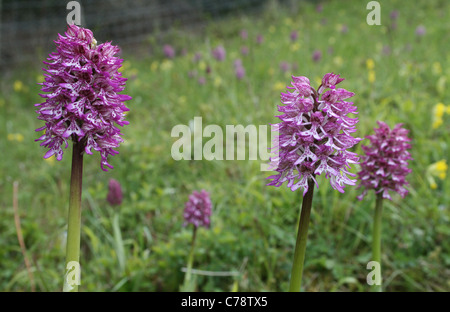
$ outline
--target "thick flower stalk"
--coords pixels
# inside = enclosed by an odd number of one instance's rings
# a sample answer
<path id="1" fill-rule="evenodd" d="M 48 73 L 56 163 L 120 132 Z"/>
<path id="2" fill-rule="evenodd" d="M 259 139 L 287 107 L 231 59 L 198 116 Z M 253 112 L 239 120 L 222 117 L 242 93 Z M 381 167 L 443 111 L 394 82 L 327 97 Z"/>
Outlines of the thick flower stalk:
<path id="1" fill-rule="evenodd" d="M 391 130 L 385 122 L 377 121 L 379 128 L 374 129 L 375 134 L 366 136 L 370 141 L 371 145 L 361 146 L 366 155 L 361 155 L 361 169 L 358 174 L 360 183 L 358 188 L 364 188 L 363 193 L 358 197 L 361 201 L 370 189 L 374 190 L 376 194 L 381 194 L 383 198 L 391 199 L 390 192 L 394 192 L 399 194 L 403 197 L 408 193 L 406 177 L 411 171 L 408 167 L 408 160 L 412 159 L 408 150 L 412 146 L 408 143 L 412 140 L 408 138 L 408 130 L 402 128 L 402 124 L 398 124 Z"/>
<path id="2" fill-rule="evenodd" d="M 184 283 L 181 289 L 183 291 L 193 291 L 194 286 L 191 279 L 191 275 L 194 257 L 195 244 L 196 238 L 197 229 L 202 226 L 206 228 L 210 228 L 210 220 L 212 205 L 209 193 L 204 190 L 199 191 L 201 192 L 195 191 L 189 196 L 189 200 L 185 204 L 185 208 L 183 216 L 185 220 L 183 226 L 187 226 L 189 224 L 193 224 L 193 232 L 190 250 L 188 257 L 186 273 Z"/>
<path id="3" fill-rule="evenodd" d="M 123 101 L 130 100 L 130 96 L 118 93 L 124 90 L 126 80 L 118 70 L 121 66 L 123 60 L 115 56 L 119 52 L 119 48 L 108 42 L 98 45 L 91 31 L 74 25 L 69 25 L 64 37 L 60 35 L 56 41 L 57 51 L 50 54 L 44 70 L 45 82 L 43 82 L 41 91 L 46 93 L 41 95 L 46 101 L 37 105 L 38 119 L 45 121 L 45 125 L 35 131 L 46 131 L 37 141 L 42 141 L 41 145 L 49 149 L 43 158 L 48 158 L 55 154 L 57 160 L 61 160 L 63 156 L 63 146 L 67 149 L 69 140 L 80 143 L 87 154 L 92 154 L 92 149 L 101 153 L 101 168 L 107 172 L 107 167 L 113 168 L 108 162 L 108 156 L 117 154 L 116 148 L 123 142 L 121 130 L 116 126 L 123 126 L 129 123 L 124 120 L 127 109 Z"/>
<path id="4" fill-rule="evenodd" d="M 356 176 L 348 171 L 351 163 L 357 163 L 359 157 L 354 153 L 348 150 L 361 140 L 350 135 L 357 130 L 355 126 L 359 119 L 349 117 L 348 114 L 357 114 L 356 109 L 352 102 L 344 101 L 355 94 L 342 88 L 337 89 L 336 85 L 345 80 L 335 73 L 328 73 L 323 77 L 321 85 L 316 89 L 311 87 L 308 77 L 293 77 L 292 86 L 288 87 L 288 92 L 281 94 L 281 101 L 284 105 L 277 108 L 283 115 L 276 116 L 282 121 L 274 126 L 279 132 L 278 140 L 274 142 L 274 150 L 279 154 L 271 159 L 271 168 L 279 173 L 268 177 L 271 181 L 268 185 L 280 186 L 285 182 L 292 191 L 303 188 L 303 199 L 291 274 L 290 291 L 299 291 L 301 286 L 307 239 L 308 228 L 313 197 L 314 184 L 318 187 L 316 176 L 323 174 L 329 179 L 332 187 L 340 192 L 344 192 L 345 185 L 354 185 L 356 181 L 351 179 L 347 175 Z"/>
<path id="5" fill-rule="evenodd" d="M 292 86 L 286 88 L 291 92 L 281 93 L 281 101 L 284 105 L 277 108 L 283 115 L 276 116 L 282 121 L 275 125 L 274 129 L 279 131 L 278 142 L 273 150 L 278 151 L 278 156 L 271 158 L 271 167 L 279 174 L 268 177 L 271 181 L 268 185 L 280 186 L 285 182 L 292 191 L 302 188 L 304 197 L 309 189 L 308 181 L 313 180 L 318 188 L 315 176 L 324 173 L 325 177 L 330 179 L 330 185 L 343 194 L 345 185 L 355 185 L 356 180 L 350 179 L 347 175 L 356 176 L 348 171 L 350 165 L 358 162 L 358 155 L 348 150 L 362 139 L 352 137 L 351 133 L 355 132 L 358 119 L 349 117 L 348 114 L 357 114 L 357 109 L 352 102 L 344 101 L 355 94 L 340 88 L 336 88 L 336 85 L 344 80 L 336 74 L 328 73 L 323 77 L 322 82 L 317 90 L 311 87 L 308 77 L 293 77 Z"/>
<path id="6" fill-rule="evenodd" d="M 374 216 L 372 242 L 372 260 L 378 262 L 381 271 L 381 239 L 383 199 L 391 199 L 390 192 L 395 192 L 404 197 L 408 192 L 405 186 L 407 185 L 406 176 L 412 171 L 408 167 L 408 160 L 412 159 L 408 150 L 412 146 L 408 143 L 411 141 L 407 136 L 408 130 L 402 128 L 402 124 L 398 124 L 391 130 L 385 122 L 377 121 L 379 128 L 374 129 L 375 134 L 367 136 L 371 144 L 362 148 L 365 153 L 361 158 L 361 170 L 358 174 L 360 183 L 359 188 L 364 187 L 364 192 L 357 198 L 362 200 L 369 190 L 374 190 L 377 195 Z M 382 279 L 380 275 L 379 282 L 375 284 L 374 291 L 382 291 Z"/>

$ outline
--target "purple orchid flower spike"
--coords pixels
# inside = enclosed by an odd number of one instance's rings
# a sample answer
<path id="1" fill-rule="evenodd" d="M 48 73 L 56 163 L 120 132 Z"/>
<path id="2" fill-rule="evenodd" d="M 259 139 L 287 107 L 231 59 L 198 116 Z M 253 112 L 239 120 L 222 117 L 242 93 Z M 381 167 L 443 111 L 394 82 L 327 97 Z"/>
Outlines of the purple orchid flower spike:
<path id="1" fill-rule="evenodd" d="M 408 130 L 402 128 L 402 124 L 398 124 L 391 130 L 387 124 L 381 121 L 377 121 L 379 128 L 374 129 L 375 134 L 367 136 L 371 144 L 367 146 L 361 146 L 366 155 L 361 156 L 361 171 L 358 173 L 360 184 L 358 188 L 364 188 L 363 193 L 357 198 L 362 201 L 368 190 L 373 189 L 377 194 L 381 192 L 383 198 L 391 200 L 390 192 L 395 192 L 405 197 L 409 191 L 404 187 L 408 185 L 405 177 L 412 171 L 408 167 L 408 160 L 412 159 L 408 150 L 412 146 L 408 143 L 412 140 L 407 137 Z"/>
<path id="2" fill-rule="evenodd" d="M 124 60 L 114 56 L 119 53 L 119 48 L 108 42 L 98 45 L 90 30 L 73 25 L 69 25 L 64 37 L 60 35 L 56 41 L 57 51 L 50 54 L 45 69 L 45 82 L 43 82 L 41 91 L 46 93 L 41 95 L 46 101 L 37 105 L 38 119 L 45 121 L 45 125 L 35 131 L 46 131 L 37 141 L 43 141 L 40 145 L 49 149 L 43 158 L 48 158 L 55 154 L 57 160 L 61 160 L 63 156 L 62 146 L 68 147 L 68 140 L 82 143 L 87 154 L 92 154 L 92 149 L 101 153 L 101 168 L 106 171 L 106 167 L 113 168 L 107 161 L 109 155 L 119 154 L 115 149 L 123 140 L 121 130 L 115 125 L 122 126 L 129 124 L 125 119 L 125 112 L 129 110 L 125 105 L 123 101 L 131 100 L 130 96 L 118 93 L 124 90 L 126 80 L 118 70 Z"/>
<path id="3" fill-rule="evenodd" d="M 211 202 L 209 193 L 204 190 L 199 191 L 201 192 L 195 191 L 189 196 L 189 200 L 186 202 L 183 217 L 184 215 L 184 227 L 188 224 L 193 224 L 195 228 L 202 226 L 208 228 L 210 227 L 210 220 L 212 204 Z"/>
<path id="4" fill-rule="evenodd" d="M 308 181 L 313 180 L 318 188 L 315 176 L 323 174 L 329 179 L 333 188 L 343 193 L 345 185 L 355 185 L 356 180 L 350 179 L 347 175 L 356 176 L 348 171 L 350 164 L 358 163 L 358 156 L 348 150 L 362 139 L 352 137 L 351 133 L 356 131 L 355 126 L 359 119 L 346 116 L 350 114 L 357 114 L 355 106 L 346 100 L 355 94 L 344 89 L 337 89 L 336 85 L 344 80 L 337 75 L 329 72 L 322 78 L 322 83 L 317 90 L 311 87 L 308 77 L 293 77 L 293 82 L 286 88 L 292 92 L 281 93 L 281 101 L 284 105 L 277 108 L 283 115 L 276 116 L 282 121 L 275 125 L 279 131 L 278 150 L 278 156 L 271 159 L 271 167 L 279 173 L 267 178 L 272 180 L 268 185 L 280 187 L 285 181 L 292 192 L 302 187 L 304 197 L 308 190 Z"/>

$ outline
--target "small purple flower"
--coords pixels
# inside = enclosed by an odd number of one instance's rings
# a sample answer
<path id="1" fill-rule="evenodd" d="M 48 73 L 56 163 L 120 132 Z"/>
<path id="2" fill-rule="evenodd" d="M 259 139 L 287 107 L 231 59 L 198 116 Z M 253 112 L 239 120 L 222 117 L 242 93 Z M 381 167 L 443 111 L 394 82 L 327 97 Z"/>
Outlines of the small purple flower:
<path id="1" fill-rule="evenodd" d="M 264 37 L 260 34 L 258 34 L 256 38 L 257 45 L 258 43 L 259 45 L 263 43 L 264 41 Z"/>
<path id="2" fill-rule="evenodd" d="M 247 46 L 243 46 L 242 48 L 241 46 L 241 54 L 244 56 L 248 55 L 249 51 L 249 48 Z"/>
<path id="3" fill-rule="evenodd" d="M 314 62 L 319 62 L 322 56 L 322 55 L 321 51 L 317 50 L 316 50 L 313 52 L 312 59 Z"/>
<path id="4" fill-rule="evenodd" d="M 242 61 L 241 59 L 236 59 L 233 64 L 234 65 L 235 73 L 236 76 L 238 80 L 241 80 L 245 75 L 245 70 L 243 66 Z"/>
<path id="5" fill-rule="evenodd" d="M 399 13 L 398 10 L 393 10 L 392 12 L 391 10 L 390 16 L 391 20 L 395 21 L 398 17 Z"/>
<path id="6" fill-rule="evenodd" d="M 242 31 L 241 29 L 240 35 L 243 40 L 247 40 L 248 38 L 248 33 L 244 28 Z"/>
<path id="7" fill-rule="evenodd" d="M 282 114 L 277 117 L 282 121 L 275 125 L 274 131 L 279 130 L 278 140 L 274 142 L 274 148 L 278 153 L 277 157 L 271 158 L 271 167 L 279 173 L 266 178 L 273 180 L 266 185 L 281 186 L 285 181 L 292 192 L 302 187 L 304 191 L 303 196 L 308 192 L 308 180 L 314 181 L 318 187 L 315 176 L 324 173 L 326 178 L 330 179 L 330 183 L 333 188 L 343 193 L 345 185 L 355 185 L 356 180 L 349 179 L 347 175 L 356 176 L 348 171 L 351 163 L 358 163 L 358 155 L 348 150 L 361 140 L 350 135 L 357 130 L 355 126 L 359 119 L 346 116 L 350 114 L 357 114 L 356 109 L 352 102 L 344 101 L 355 94 L 342 88 L 337 89 L 336 85 L 345 79 L 334 73 L 328 73 L 323 78 L 321 84 L 317 90 L 311 87 L 308 77 L 292 77 L 293 81 L 287 88 L 293 92 L 281 93 L 281 101 L 284 105 L 277 108 Z"/>
<path id="8" fill-rule="evenodd" d="M 45 125 L 35 131 L 46 131 L 37 141 L 43 141 L 40 145 L 50 148 L 43 158 L 48 158 L 55 154 L 57 160 L 61 160 L 63 156 L 62 144 L 68 147 L 68 140 L 72 140 L 83 144 L 86 154 L 92 154 L 92 149 L 101 153 L 101 169 L 107 171 L 106 167 L 113 168 L 108 162 L 108 156 L 118 154 L 115 150 L 123 140 L 121 131 L 116 125 L 121 127 L 130 123 L 124 120 L 125 112 L 129 110 L 125 105 L 123 101 L 131 100 L 130 96 L 118 93 L 124 90 L 126 80 L 118 70 L 121 66 L 123 60 L 115 56 L 120 49 L 109 42 L 98 45 L 90 30 L 73 25 L 69 25 L 64 37 L 60 35 L 56 41 L 57 51 L 50 54 L 46 62 L 45 77 L 41 91 L 48 93 L 39 95 L 45 99 L 44 103 L 37 104 L 38 119 L 45 121 Z"/>
<path id="9" fill-rule="evenodd" d="M 226 56 L 226 52 L 225 48 L 221 45 L 218 45 L 212 52 L 212 54 L 215 59 L 219 61 L 223 61 L 224 60 Z"/>
<path id="10" fill-rule="evenodd" d="M 290 64 L 288 62 L 284 61 L 282 61 L 279 66 L 280 66 L 281 71 L 284 73 L 288 71 L 289 69 L 290 71 Z"/>
<path id="11" fill-rule="evenodd" d="M 294 30 L 290 33 L 290 40 L 293 42 L 297 40 L 298 38 L 298 32 Z"/>
<path id="12" fill-rule="evenodd" d="M 316 6 L 316 10 L 319 14 L 320 13 L 323 11 L 323 4 L 321 3 Z"/>
<path id="13" fill-rule="evenodd" d="M 426 30 L 425 26 L 421 25 L 417 26 L 417 27 L 415 31 L 415 34 L 419 37 L 421 37 L 425 35 L 426 34 Z"/>
<path id="14" fill-rule="evenodd" d="M 408 167 L 408 160 L 412 159 L 408 150 L 412 147 L 408 142 L 412 141 L 407 136 L 408 130 L 402 128 L 402 124 L 397 124 L 392 131 L 385 122 L 377 121 L 379 128 L 374 128 L 375 134 L 365 137 L 370 140 L 370 145 L 366 146 L 361 146 L 366 155 L 361 156 L 361 171 L 358 173 L 360 184 L 358 188 L 364 187 L 364 192 L 357 198 L 362 201 L 368 190 L 373 189 L 377 194 L 382 193 L 383 198 L 392 199 L 388 191 L 393 191 L 398 193 L 403 197 L 409 192 L 403 187 L 409 184 L 405 178 L 412 171 Z"/>
<path id="15" fill-rule="evenodd" d="M 165 46 L 164 44 L 163 50 L 164 54 L 167 58 L 171 59 L 175 57 L 175 52 L 174 48 L 170 45 L 166 44 Z"/>
<path id="16" fill-rule="evenodd" d="M 345 24 L 341 26 L 341 33 L 345 34 L 349 32 L 347 31 L 349 30 L 347 25 Z"/>
<path id="17" fill-rule="evenodd" d="M 120 184 L 117 180 L 113 179 L 110 179 L 109 182 L 108 189 L 107 200 L 112 206 L 119 205 L 122 203 L 123 198 L 122 189 Z"/>
<path id="18" fill-rule="evenodd" d="M 200 77 L 198 78 L 198 82 L 200 85 L 204 85 L 206 82 L 206 81 L 205 77 Z"/>
<path id="19" fill-rule="evenodd" d="M 237 78 L 237 79 L 241 80 L 245 75 L 245 69 L 241 66 L 237 66 L 235 69 L 235 74 Z"/>
<path id="20" fill-rule="evenodd" d="M 212 205 L 209 193 L 204 190 L 199 191 L 201 192 L 195 191 L 189 196 L 189 200 L 185 203 L 185 207 L 183 215 L 184 217 L 184 221 L 183 226 L 187 226 L 189 223 L 194 225 L 197 229 L 200 225 L 208 229 L 210 226 L 210 220 Z"/>

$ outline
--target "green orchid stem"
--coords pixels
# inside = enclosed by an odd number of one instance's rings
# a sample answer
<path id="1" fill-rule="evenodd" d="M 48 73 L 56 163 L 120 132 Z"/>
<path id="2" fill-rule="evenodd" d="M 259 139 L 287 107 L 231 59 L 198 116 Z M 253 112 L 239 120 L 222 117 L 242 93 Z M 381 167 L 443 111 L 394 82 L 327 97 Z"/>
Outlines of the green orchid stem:
<path id="1" fill-rule="evenodd" d="M 380 272 L 380 285 L 373 284 L 373 290 L 378 292 L 382 292 L 381 277 L 381 239 L 382 217 L 382 207 L 383 201 L 382 192 L 376 194 L 376 204 L 374 218 L 373 231 L 372 254 L 372 260 L 379 262 Z"/>
<path id="2" fill-rule="evenodd" d="M 74 140 L 73 143 L 72 169 L 71 173 L 70 194 L 68 220 L 67 239 L 65 272 L 63 292 L 77 292 L 80 281 L 80 267 L 79 263 L 80 255 L 80 243 L 81 221 L 81 205 L 82 183 L 83 161 L 83 153 L 84 147 L 82 143 Z"/>
<path id="3" fill-rule="evenodd" d="M 313 197 L 314 187 L 314 182 L 311 178 L 308 182 L 308 190 L 303 199 L 298 231 L 293 263 L 291 274 L 291 278 L 289 292 L 295 292 L 300 291 L 302 279 L 303 269 L 307 240 L 308 230 Z"/>
<path id="4" fill-rule="evenodd" d="M 194 257 L 195 243 L 196 239 L 197 227 L 193 225 L 193 233 L 192 238 L 190 251 L 188 256 L 188 260 L 186 273 L 184 283 L 183 290 L 186 291 L 190 291 L 191 275 L 193 264 Z"/>

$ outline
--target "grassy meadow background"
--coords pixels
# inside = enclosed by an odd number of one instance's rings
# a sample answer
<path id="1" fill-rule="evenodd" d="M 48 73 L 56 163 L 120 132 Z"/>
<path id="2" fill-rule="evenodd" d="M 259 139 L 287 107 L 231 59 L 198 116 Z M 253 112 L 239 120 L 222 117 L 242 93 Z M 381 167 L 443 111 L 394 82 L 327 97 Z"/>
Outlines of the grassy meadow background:
<path id="1" fill-rule="evenodd" d="M 450 96 L 448 89 L 450 82 L 450 6 L 447 0 L 435 1 L 381 1 L 381 26 L 368 26 L 366 1 L 323 1 L 321 11 L 314 2 L 299 2 L 286 7 L 272 2 L 261 12 L 234 15 L 209 22 L 204 28 L 192 30 L 174 26 L 164 37 L 153 34 L 137 49 L 122 46 L 123 72 L 128 79 L 125 93 L 134 97 L 127 104 L 129 125 L 123 128 L 125 142 L 118 149 L 120 154 L 109 159 L 115 168 L 106 173 L 101 170 L 98 153 L 84 158 L 81 253 L 81 291 L 178 291 L 183 279 L 192 231 L 182 226 L 184 204 L 193 190 L 205 189 L 210 192 L 213 205 L 212 228 L 198 230 L 194 269 L 212 271 L 239 272 L 231 276 L 196 276 L 197 291 L 287 291 L 303 192 L 292 192 L 285 186 L 278 188 L 265 186 L 270 172 L 259 171 L 262 161 L 239 160 L 217 161 L 173 161 L 170 148 L 177 139 L 171 137 L 171 129 L 178 124 L 188 125 L 195 116 L 203 118 L 203 126 L 217 124 L 225 131 L 225 125 L 266 125 L 277 122 L 276 105 L 280 104 L 280 93 L 290 82 L 292 75 L 309 77 L 315 88 L 325 73 L 336 72 L 346 79 L 340 86 L 357 94 L 352 98 L 359 110 L 358 138 L 370 134 L 379 119 L 390 124 L 403 123 L 413 140 L 409 193 L 403 201 L 398 195 L 385 202 L 383 214 L 382 253 L 384 286 L 386 291 L 450 291 L 450 186 L 447 167 L 450 141 Z M 61 162 L 43 159 L 46 150 L 33 141 L 41 135 L 33 130 L 44 125 L 37 118 L 33 104 L 41 102 L 39 82 L 43 80 L 41 64 L 19 66 L 1 74 L 0 90 L 0 290 L 7 291 L 47 291 L 61 291 L 63 280 L 71 156 L 71 148 L 67 149 Z M 355 199 L 362 191 L 347 185 L 344 195 L 332 189 L 323 176 L 314 196 L 302 289 L 306 291 L 368 291 L 366 263 L 371 259 L 372 219 L 376 197 L 371 192 L 362 202 Z M 30 280 L 19 244 L 14 220 L 13 181 L 19 182 L 18 205 L 22 231 L 33 276 Z M 109 178 L 120 181 L 124 194 L 123 204 L 115 208 L 106 202 Z M 214 59 L 210 51 L 219 45 L 226 49 L 226 59 L 221 62 Z M 246 74 L 241 80 L 235 76 L 234 61 L 240 58 Z M 176 50 L 176 57 L 170 60 L 163 55 L 163 44 L 171 44 Z M 427 30 L 422 36 L 415 33 L 420 24 Z M 389 16 L 395 9 L 399 14 L 395 21 Z M 316 50 L 322 54 L 319 60 L 312 60 Z M 360 154 L 364 140 L 353 149 Z M 293 30 L 299 33 L 295 42 L 290 37 Z M 199 61 L 192 60 L 198 51 L 203 55 Z M 247 30 L 248 39 L 241 38 L 241 30 Z M 100 43 L 115 38 L 96 38 Z M 263 43 L 257 43 L 257 35 L 263 36 Z M 242 54 L 243 46 L 249 50 L 247 55 Z"/>

